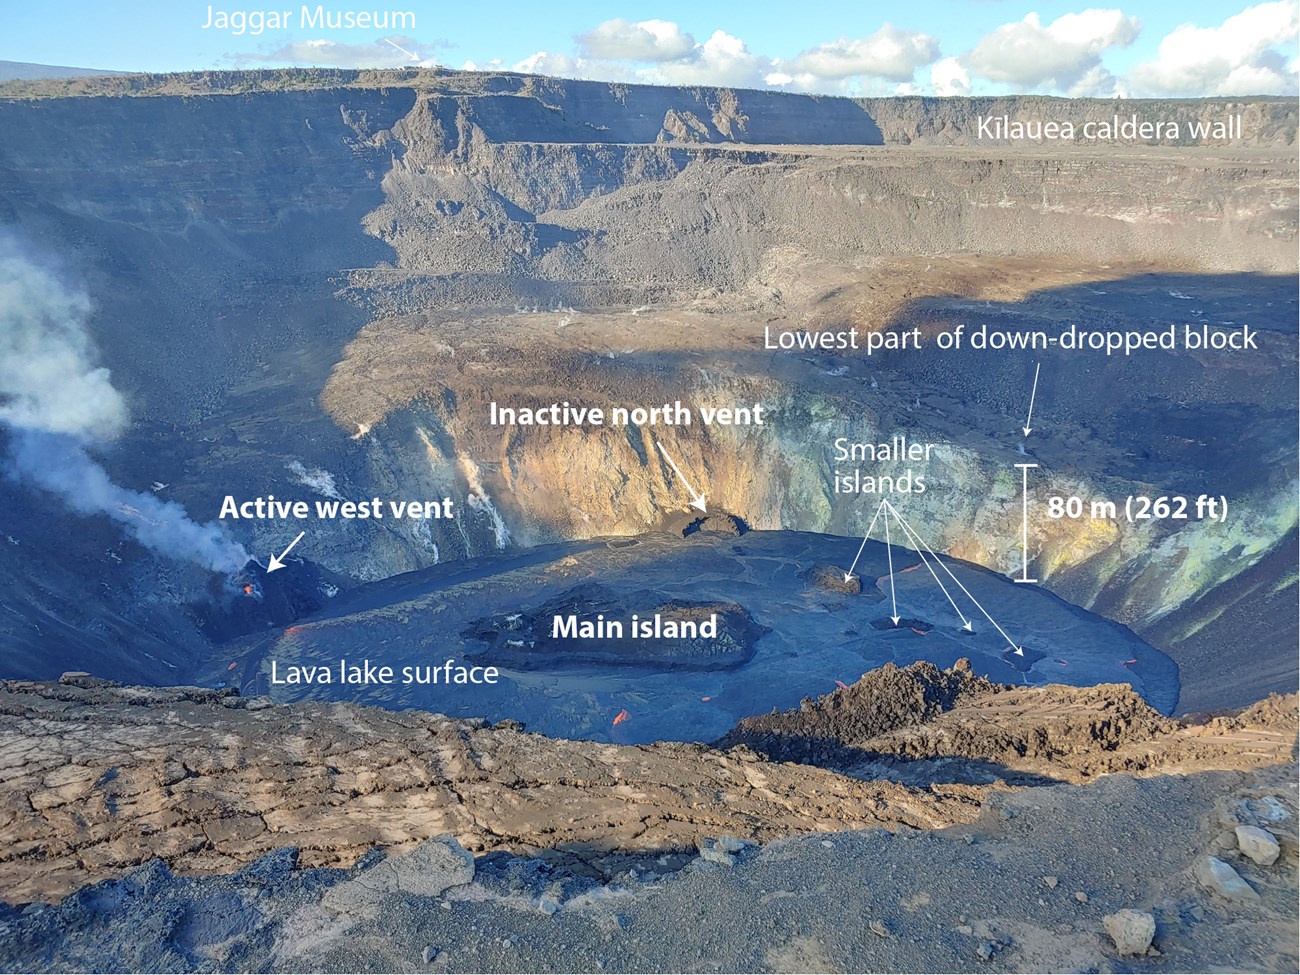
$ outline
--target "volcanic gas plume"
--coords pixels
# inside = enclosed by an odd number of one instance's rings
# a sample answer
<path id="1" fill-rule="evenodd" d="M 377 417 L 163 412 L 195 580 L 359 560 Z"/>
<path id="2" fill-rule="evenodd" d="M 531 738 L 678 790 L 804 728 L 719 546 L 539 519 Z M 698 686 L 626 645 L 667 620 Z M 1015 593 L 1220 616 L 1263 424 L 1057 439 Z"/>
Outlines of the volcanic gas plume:
<path id="1" fill-rule="evenodd" d="M 218 525 L 194 523 L 180 505 L 114 484 L 90 452 L 108 446 L 124 432 L 129 421 L 126 403 L 111 383 L 108 370 L 94 365 L 95 349 L 84 327 L 92 308 L 86 294 L 65 286 L 56 273 L 37 264 L 10 234 L 0 232 L 0 420 L 10 437 L 6 474 L 54 494 L 75 511 L 85 514 L 103 513 L 122 524 L 135 539 L 157 553 L 226 573 L 240 569 L 250 558 L 242 546 L 226 538 Z"/>

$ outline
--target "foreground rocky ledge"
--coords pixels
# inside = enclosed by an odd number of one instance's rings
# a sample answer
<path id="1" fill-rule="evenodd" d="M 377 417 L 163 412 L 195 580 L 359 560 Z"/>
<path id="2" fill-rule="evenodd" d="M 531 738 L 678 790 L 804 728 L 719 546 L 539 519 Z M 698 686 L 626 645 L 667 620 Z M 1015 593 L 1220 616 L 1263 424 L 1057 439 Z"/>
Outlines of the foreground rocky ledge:
<path id="1" fill-rule="evenodd" d="M 472 852 L 507 850 L 609 876 L 636 854 L 691 851 L 723 833 L 757 842 L 801 834 L 879 827 L 931 830 L 974 821 L 991 790 L 1122 769 L 1139 772 L 1248 769 L 1294 763 L 1295 698 L 1273 698 L 1240 715 L 1191 726 L 1159 716 L 1126 687 L 1024 689 L 989 684 L 960 665 L 949 672 L 920 664 L 879 671 L 798 711 L 743 721 L 721 748 L 675 743 L 628 747 L 544 738 L 506 722 L 493 726 L 416 711 L 393 712 L 338 703 L 284 705 L 207 689 L 124 687 L 76 674 L 55 683 L 0 682 L 0 889 L 8 903 L 49 901 L 157 858 L 182 874 L 228 873 L 278 848 L 295 847 L 300 866 L 348 866 L 374 846 L 405 848 L 446 833 Z M 824 763 L 852 774 L 782 760 Z"/>

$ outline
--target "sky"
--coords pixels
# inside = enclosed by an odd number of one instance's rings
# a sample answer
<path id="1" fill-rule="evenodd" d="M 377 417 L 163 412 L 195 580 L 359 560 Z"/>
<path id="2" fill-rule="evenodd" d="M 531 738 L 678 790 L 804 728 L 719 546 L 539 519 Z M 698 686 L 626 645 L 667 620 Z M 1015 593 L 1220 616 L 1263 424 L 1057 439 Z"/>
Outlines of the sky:
<path id="1" fill-rule="evenodd" d="M 498 69 L 612 81 L 745 87 L 852 95 L 1037 93 L 1082 96 L 1199 96 L 1297 93 L 1298 0 L 1251 2 L 1128 0 L 1116 6 L 1025 0 L 915 0 L 891 4 L 856 2 L 616 2 L 427 2 L 367 0 L 368 6 L 277 1 L 267 6 L 185 0 L 0 0 L 0 60 L 150 72 L 291 66 L 388 67 L 419 64 L 472 69 Z M 370 25 L 333 27 L 302 22 L 303 7 L 376 16 L 400 11 L 410 16 Z M 287 25 L 272 23 L 271 13 L 288 11 Z"/>

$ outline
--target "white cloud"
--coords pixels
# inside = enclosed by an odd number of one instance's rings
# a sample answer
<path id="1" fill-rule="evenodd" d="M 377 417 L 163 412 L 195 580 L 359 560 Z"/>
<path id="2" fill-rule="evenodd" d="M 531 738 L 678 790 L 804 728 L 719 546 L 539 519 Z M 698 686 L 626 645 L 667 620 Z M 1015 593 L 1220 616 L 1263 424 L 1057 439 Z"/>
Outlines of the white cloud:
<path id="1" fill-rule="evenodd" d="M 240 54 L 233 59 L 239 63 L 260 62 L 346 68 L 432 67 L 439 64 L 437 59 L 426 54 L 428 46 L 402 35 L 391 35 L 392 45 L 381 39 L 373 43 L 349 44 L 320 39 L 292 42 L 268 53 Z M 398 47 L 417 56 L 414 60 Z"/>
<path id="2" fill-rule="evenodd" d="M 917 68 L 933 62 L 939 53 L 936 39 L 887 24 L 871 36 L 853 40 L 842 39 L 805 51 L 788 62 L 752 52 L 741 38 L 718 29 L 701 44 L 671 21 L 647 20 L 633 23 L 622 19 L 607 21 L 577 38 L 580 52 L 575 56 L 542 51 L 514 65 L 515 70 L 603 80 L 629 80 L 668 85 L 716 85 L 740 87 L 770 87 L 845 94 L 858 87 L 858 79 L 911 83 Z"/>
<path id="3" fill-rule="evenodd" d="M 639 73 L 644 80 L 674 85 L 718 85 L 742 87 L 762 87 L 765 76 L 773 72 L 775 65 L 771 59 L 753 54 L 742 40 L 718 29 L 703 45 L 696 45 L 688 57 L 660 63 L 653 68 Z"/>
<path id="4" fill-rule="evenodd" d="M 644 81 L 631 66 L 625 63 L 540 51 L 509 66 L 508 70 L 523 73 L 565 78 L 635 83 Z M 495 60 L 485 65 L 479 66 L 477 70 L 501 70 L 505 67 L 499 61 Z M 476 70 L 467 62 L 466 70 Z"/>
<path id="5" fill-rule="evenodd" d="M 577 37 L 580 48 L 587 57 L 598 59 L 660 62 L 688 57 L 696 47 L 696 42 L 690 34 L 682 32 L 676 23 L 654 19 L 633 23 L 620 18 L 604 22 L 592 30 Z"/>
<path id="6" fill-rule="evenodd" d="M 1036 13 L 1028 13 L 1022 21 L 1002 25 L 982 38 L 970 55 L 968 64 L 980 76 L 1024 89 L 1047 88 L 1067 91 L 1100 65 L 1100 56 L 1110 48 L 1129 46 L 1141 31 L 1141 22 L 1116 9 L 1090 9 L 1077 13 L 1066 13 L 1044 27 Z"/>
<path id="7" fill-rule="evenodd" d="M 792 75 L 778 67 L 764 75 L 764 82 L 769 86 L 799 92 L 808 92 L 839 95 L 848 95 L 854 93 L 856 87 L 853 79 L 827 79 L 809 72 L 802 72 Z M 770 63 L 778 66 L 782 65 L 781 60 L 775 60 Z"/>
<path id="8" fill-rule="evenodd" d="M 515 72 L 573 78 L 587 77 L 586 72 L 587 64 L 581 59 L 559 53 L 552 53 L 540 51 L 514 64 L 510 69 Z"/>
<path id="9" fill-rule="evenodd" d="M 720 85 L 840 94 L 931 93 L 957 97 L 988 88 L 990 82 L 1018 92 L 1049 91 L 1076 97 L 1127 97 L 1138 94 L 1203 96 L 1294 93 L 1298 86 L 1297 59 L 1282 51 L 1300 37 L 1300 15 L 1293 0 L 1269 0 L 1244 9 L 1216 27 L 1181 25 L 1160 42 L 1158 54 L 1121 78 L 1112 73 L 1108 53 L 1132 45 L 1142 30 L 1142 22 L 1118 9 L 1091 8 L 1063 14 L 1045 25 L 1036 12 L 988 32 L 972 49 L 955 57 L 941 57 L 937 38 L 885 24 L 870 36 L 826 42 L 784 59 L 753 52 L 741 38 L 718 29 L 701 44 L 672 21 L 610 19 L 576 38 L 578 47 L 567 53 L 541 51 L 513 65 L 514 70 L 567 77 L 673 85 Z M 409 64 L 400 53 L 374 45 L 340 45 L 315 41 L 292 45 L 263 59 L 350 66 Z"/>
<path id="10" fill-rule="evenodd" d="M 910 82 L 917 68 L 931 63 L 938 57 L 939 48 L 937 40 L 925 34 L 902 30 L 887 22 L 875 33 L 867 37 L 851 40 L 843 38 L 805 51 L 781 65 L 783 72 L 797 76 L 803 74 L 825 79 L 839 80 L 856 76 L 872 76 L 898 82 Z"/>
<path id="11" fill-rule="evenodd" d="M 1070 97 L 1098 97 L 1102 98 L 1129 97 L 1128 86 L 1122 80 L 1117 78 L 1103 65 L 1099 64 L 1091 68 L 1071 85 L 1067 92 Z"/>
<path id="12" fill-rule="evenodd" d="M 586 57 L 541 51 L 512 65 L 514 71 L 573 78 L 668 85 L 710 85 L 763 88 L 765 76 L 772 73 L 773 60 L 751 53 L 742 40 L 718 30 L 703 44 L 694 43 L 685 56 L 646 64 L 646 60 Z"/>
<path id="13" fill-rule="evenodd" d="M 1228 18 L 1217 28 L 1204 28 L 1189 24 L 1178 27 L 1160 42 L 1157 59 L 1138 65 L 1131 74 L 1132 81 L 1144 92 L 1174 95 L 1230 95 L 1294 93 L 1297 89 L 1294 60 L 1290 65 L 1274 48 L 1280 45 L 1291 45 L 1298 36 L 1297 5 L 1284 1 L 1256 4 Z"/>
<path id="14" fill-rule="evenodd" d="M 1132 45 L 1142 29 L 1142 22 L 1118 9 L 1091 8 L 1064 14 L 1046 24 L 1032 11 L 1021 20 L 1000 25 L 959 56 L 942 57 L 938 38 L 885 23 L 872 35 L 828 41 L 786 58 L 753 52 L 741 38 L 717 29 L 702 44 L 673 21 L 610 19 L 575 37 L 575 48 L 559 52 L 540 51 L 507 67 L 501 60 L 463 62 L 466 70 L 504 70 L 603 81 L 763 88 L 845 95 L 919 94 L 961 96 L 983 91 L 1052 92 L 1078 97 L 1128 97 L 1132 95 L 1239 95 L 1296 93 L 1300 86 L 1300 73 L 1293 52 L 1300 29 L 1300 8 L 1294 0 L 1264 0 L 1209 28 L 1187 22 L 1161 39 L 1158 51 L 1121 78 L 1112 73 L 1109 52 Z M 321 39 L 290 42 L 274 50 L 228 56 L 236 64 L 293 64 L 349 68 L 435 66 L 440 63 L 432 52 L 447 42 L 424 43 L 393 34 L 372 43 L 350 44 Z M 397 48 L 415 52 L 416 60 Z"/>
<path id="15" fill-rule="evenodd" d="M 971 88 L 969 73 L 957 58 L 949 57 L 936 62 L 931 68 L 930 74 L 931 86 L 935 95 L 944 96 L 965 96 L 970 94 Z"/>

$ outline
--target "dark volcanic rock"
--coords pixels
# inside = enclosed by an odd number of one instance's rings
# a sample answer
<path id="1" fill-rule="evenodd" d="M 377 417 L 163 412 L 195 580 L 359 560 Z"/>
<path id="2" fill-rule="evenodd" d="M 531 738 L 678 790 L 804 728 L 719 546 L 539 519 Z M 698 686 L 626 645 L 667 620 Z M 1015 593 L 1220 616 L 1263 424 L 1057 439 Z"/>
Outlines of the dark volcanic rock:
<path id="1" fill-rule="evenodd" d="M 805 701 L 799 709 L 745 718 L 716 745 L 720 747 L 743 745 L 771 759 L 828 766 L 860 774 L 866 762 L 876 776 L 884 766 L 896 769 L 898 780 L 917 785 L 932 781 L 938 767 L 932 761 L 973 760 L 984 765 L 984 778 L 970 765 L 957 780 L 988 782 L 996 775 L 1016 784 L 1044 784 L 1055 781 L 1085 781 L 1099 774 L 1148 771 L 1160 765 L 1193 764 L 1206 758 L 1208 740 L 1219 733 L 1225 736 L 1212 750 L 1273 749 L 1268 741 L 1294 740 L 1295 715 L 1278 711 L 1278 697 L 1240 714 L 1191 725 L 1163 717 L 1126 686 L 1115 684 L 1084 688 L 1024 687 L 994 683 L 975 675 L 965 659 L 946 671 L 924 662 L 900 668 L 889 665 L 819 699 Z M 1283 761 L 1275 752 L 1271 762 Z"/>
<path id="2" fill-rule="evenodd" d="M 896 629 L 910 629 L 922 636 L 933 629 L 934 625 L 928 621 L 900 616 L 897 623 L 890 617 L 878 618 L 871 622 L 872 627 L 882 631 Z"/>
<path id="3" fill-rule="evenodd" d="M 799 573 L 799 578 L 819 588 L 850 595 L 862 595 L 863 587 L 861 577 L 849 574 L 839 566 L 822 564 L 817 564 Z"/>
<path id="4" fill-rule="evenodd" d="M 477 621 L 463 634 L 488 644 L 485 650 L 468 654 L 475 662 L 528 670 L 587 664 L 641 667 L 661 669 L 722 670 L 737 667 L 751 660 L 755 652 L 755 642 L 768 630 L 756 622 L 743 607 L 735 603 L 675 600 L 649 607 L 626 593 L 615 593 L 605 587 L 592 585 L 576 587 L 532 610 Z M 657 616 L 661 620 L 663 636 L 632 636 L 632 620 L 651 621 Z M 566 621 L 598 628 L 592 637 L 561 636 Z M 670 628 L 684 624 L 687 632 L 674 636 Z M 716 636 L 708 636 L 706 627 L 716 625 Z M 610 624 L 622 627 L 619 635 Z"/>
<path id="5" fill-rule="evenodd" d="M 209 588 L 209 598 L 194 608 L 203 622 L 202 631 L 217 643 L 287 624 L 322 609 L 348 582 L 308 560 L 291 559 L 282 568 L 271 574 L 256 561 L 250 560 L 242 571 L 232 576 L 214 579 Z"/>
<path id="6" fill-rule="evenodd" d="M 741 518 L 727 512 L 713 511 L 703 514 L 692 510 L 684 513 L 671 513 L 664 519 L 661 529 L 671 534 L 687 537 L 698 532 L 713 533 L 736 537 L 750 530 L 747 525 Z"/>
<path id="7" fill-rule="evenodd" d="M 952 670 L 942 670 L 925 661 L 901 669 L 891 664 L 864 676 L 855 685 L 838 690 L 805 707 L 792 711 L 746 718 L 717 744 L 720 748 L 744 744 L 778 761 L 821 761 L 827 748 L 853 747 L 896 728 L 924 724 L 943 712 L 951 709 L 962 696 L 990 690 L 994 685 L 982 678 L 974 676 L 967 661 L 961 659 Z"/>

